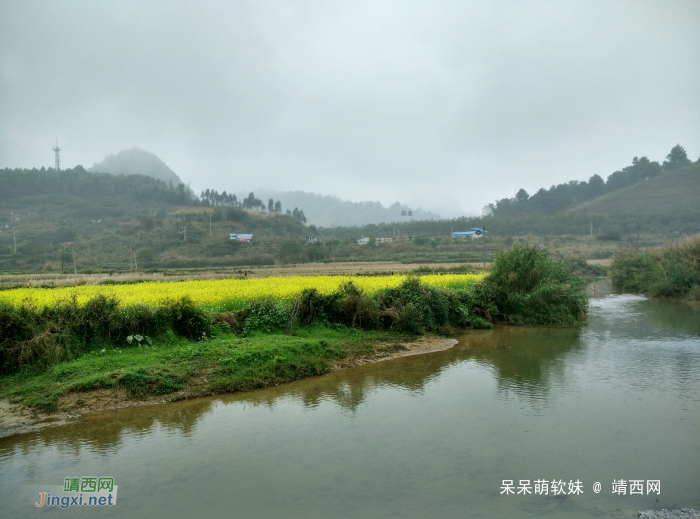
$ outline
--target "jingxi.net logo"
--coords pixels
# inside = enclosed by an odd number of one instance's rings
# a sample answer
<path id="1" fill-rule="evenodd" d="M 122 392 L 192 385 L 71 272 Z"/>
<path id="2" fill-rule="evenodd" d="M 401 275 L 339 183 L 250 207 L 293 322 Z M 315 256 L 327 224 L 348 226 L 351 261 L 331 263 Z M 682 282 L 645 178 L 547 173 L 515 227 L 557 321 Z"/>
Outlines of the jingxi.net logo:
<path id="1" fill-rule="evenodd" d="M 39 500 L 35 503 L 35 507 L 55 507 L 64 509 L 76 506 L 115 506 L 117 501 L 117 487 L 114 483 L 114 477 L 65 477 L 63 486 L 51 486 L 45 488 L 46 492 L 39 492 Z"/>

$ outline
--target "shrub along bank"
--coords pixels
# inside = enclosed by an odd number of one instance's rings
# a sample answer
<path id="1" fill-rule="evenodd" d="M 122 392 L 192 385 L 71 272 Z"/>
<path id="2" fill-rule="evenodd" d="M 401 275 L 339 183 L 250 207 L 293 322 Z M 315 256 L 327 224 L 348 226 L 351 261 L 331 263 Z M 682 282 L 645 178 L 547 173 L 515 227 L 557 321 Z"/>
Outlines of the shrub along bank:
<path id="1" fill-rule="evenodd" d="M 611 269 L 612 279 L 615 285 L 622 290 L 643 293 L 652 297 L 666 297 L 683 298 L 693 300 L 700 300 L 700 235 L 681 243 L 674 243 L 667 247 L 646 251 L 631 249 L 624 251 L 615 258 Z"/>
<path id="2" fill-rule="evenodd" d="M 421 283 L 420 277 L 408 277 L 401 285 L 368 295 L 350 281 L 326 295 L 313 288 L 304 290 L 291 300 L 255 299 L 241 312 L 214 314 L 184 298 L 156 308 L 140 305 L 120 307 L 117 300 L 100 296 L 81 306 L 74 302 L 38 309 L 28 305 L 0 307 L 0 367 L 4 381 L 0 383 L 0 393 L 50 410 L 61 394 L 103 387 L 124 387 L 133 397 L 171 393 L 189 386 L 193 367 L 210 372 L 205 391 L 217 392 L 246 389 L 327 372 L 331 359 L 347 358 L 385 343 L 425 334 L 448 334 L 450 327 L 489 328 L 496 322 L 524 325 L 571 326 L 585 319 L 587 303 L 581 280 L 570 273 L 563 261 L 553 259 L 547 250 L 518 245 L 496 256 L 490 277 L 461 289 L 446 289 Z M 96 359 L 106 356 L 114 361 L 100 364 Z M 141 346 L 147 337 L 153 348 Z M 47 394 L 44 383 L 53 387 Z M 294 337 L 306 337 L 299 343 Z"/>

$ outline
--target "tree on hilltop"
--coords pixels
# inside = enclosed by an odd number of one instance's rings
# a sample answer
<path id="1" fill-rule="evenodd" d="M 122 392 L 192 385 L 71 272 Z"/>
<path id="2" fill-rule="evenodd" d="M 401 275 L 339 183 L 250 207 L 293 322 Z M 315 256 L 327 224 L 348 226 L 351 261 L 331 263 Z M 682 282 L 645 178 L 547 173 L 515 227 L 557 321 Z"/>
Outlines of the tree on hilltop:
<path id="1" fill-rule="evenodd" d="M 665 159 L 668 159 L 663 163 L 663 167 L 664 171 L 669 171 L 674 170 L 691 165 L 693 163 L 688 159 L 686 150 L 679 144 L 675 145 Z"/>

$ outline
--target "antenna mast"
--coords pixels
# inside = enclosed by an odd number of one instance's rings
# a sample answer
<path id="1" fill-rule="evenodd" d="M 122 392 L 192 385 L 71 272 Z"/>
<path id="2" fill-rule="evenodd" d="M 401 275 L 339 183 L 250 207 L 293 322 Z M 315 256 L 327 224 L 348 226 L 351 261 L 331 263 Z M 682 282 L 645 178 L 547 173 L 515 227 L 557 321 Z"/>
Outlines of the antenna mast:
<path id="1" fill-rule="evenodd" d="M 61 148 L 58 147 L 57 141 L 56 139 L 56 144 L 54 148 L 52 148 L 55 153 L 55 169 L 60 172 L 60 154 Z"/>

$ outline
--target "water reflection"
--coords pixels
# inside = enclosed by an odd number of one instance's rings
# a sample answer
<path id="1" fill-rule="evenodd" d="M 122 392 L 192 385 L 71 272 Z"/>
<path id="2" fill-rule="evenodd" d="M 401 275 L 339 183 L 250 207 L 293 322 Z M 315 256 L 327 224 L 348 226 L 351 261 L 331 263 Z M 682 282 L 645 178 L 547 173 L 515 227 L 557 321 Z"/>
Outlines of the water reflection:
<path id="1" fill-rule="evenodd" d="M 642 305 L 646 315 L 649 315 L 651 321 L 665 332 L 669 332 L 675 335 L 685 334 L 691 336 L 700 336 L 700 303 L 696 302 L 666 301 L 649 300 Z"/>
<path id="2" fill-rule="evenodd" d="M 474 360 L 493 369 L 501 391 L 507 394 L 513 393 L 531 403 L 545 403 L 553 388 L 558 388 L 564 386 L 565 368 L 569 356 L 577 354 L 583 347 L 581 340 L 581 328 L 561 329 L 545 329 L 541 328 L 521 329 L 507 327 L 483 336 L 467 336 L 462 340 L 469 346 L 465 350 L 466 358 Z"/>

